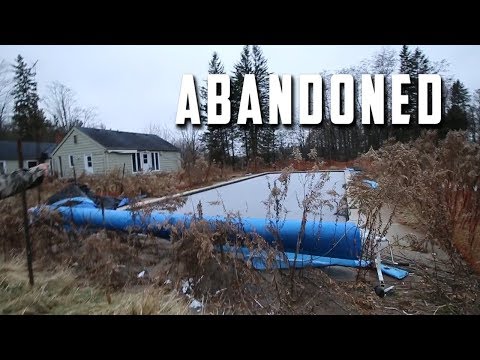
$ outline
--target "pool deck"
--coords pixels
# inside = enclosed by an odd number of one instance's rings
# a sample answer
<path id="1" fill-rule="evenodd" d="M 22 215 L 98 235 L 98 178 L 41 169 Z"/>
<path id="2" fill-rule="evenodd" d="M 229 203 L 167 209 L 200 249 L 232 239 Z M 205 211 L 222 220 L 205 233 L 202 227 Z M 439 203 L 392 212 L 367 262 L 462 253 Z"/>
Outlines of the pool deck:
<path id="1" fill-rule="evenodd" d="M 265 175 L 276 173 L 274 172 L 266 172 L 235 178 L 230 180 L 217 183 L 204 187 L 198 188 L 175 194 L 170 196 L 166 196 L 158 198 L 149 198 L 142 201 L 136 203 L 136 206 L 145 206 L 150 205 L 161 202 L 165 200 L 174 198 L 187 196 L 224 186 L 236 183 L 242 181 Z M 130 209 L 130 205 L 126 205 L 117 209 L 119 210 L 126 210 Z"/>

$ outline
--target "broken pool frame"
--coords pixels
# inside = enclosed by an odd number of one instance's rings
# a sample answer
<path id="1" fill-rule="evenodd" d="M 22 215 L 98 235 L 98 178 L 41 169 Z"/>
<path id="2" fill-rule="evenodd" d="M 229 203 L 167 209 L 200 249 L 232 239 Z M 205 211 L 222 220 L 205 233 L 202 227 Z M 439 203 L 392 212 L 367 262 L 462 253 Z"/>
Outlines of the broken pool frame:
<path id="1" fill-rule="evenodd" d="M 408 272 L 382 264 L 381 254 L 388 248 L 392 263 L 397 264 L 394 260 L 390 241 L 386 238 L 374 237 L 374 264 L 361 259 L 364 243 L 368 236 L 368 230 L 361 229 L 361 217 L 357 210 L 348 206 L 348 220 L 344 222 L 319 222 L 306 220 L 305 228 L 301 251 L 295 256 L 298 237 L 301 227 L 301 220 L 285 220 L 277 230 L 279 235 L 275 237 L 271 230 L 269 221 L 264 218 L 244 218 L 239 220 L 218 216 L 202 216 L 202 218 L 213 226 L 228 221 L 247 233 L 254 233 L 262 237 L 270 244 L 281 238 L 285 257 L 276 262 L 279 268 L 311 266 L 315 267 L 332 266 L 336 265 L 354 267 L 375 266 L 379 282 L 375 292 L 382 297 L 394 287 L 385 287 L 383 272 L 398 279 L 406 277 Z M 156 211 L 142 213 L 140 208 L 174 198 L 183 197 L 260 176 L 271 174 L 280 174 L 276 172 L 268 172 L 235 179 L 206 187 L 176 194 L 168 197 L 144 200 L 135 204 L 135 211 L 128 205 L 112 210 L 101 209 L 89 198 L 68 198 L 44 207 L 49 211 L 56 211 L 62 215 L 65 226 L 74 225 L 97 229 L 101 228 L 118 231 L 150 233 L 163 238 L 169 238 L 171 226 L 182 225 L 187 229 L 196 218 L 189 215 Z M 352 169 L 339 170 L 344 173 L 346 185 L 356 173 Z M 258 269 L 266 268 L 262 259 L 251 256 L 253 265 Z M 369 185 L 374 192 L 377 184 L 370 181 Z M 243 254 L 247 259 L 250 255 L 246 249 L 242 249 Z M 347 196 L 347 204 L 351 203 Z M 335 170 L 321 172 L 336 172 Z"/>

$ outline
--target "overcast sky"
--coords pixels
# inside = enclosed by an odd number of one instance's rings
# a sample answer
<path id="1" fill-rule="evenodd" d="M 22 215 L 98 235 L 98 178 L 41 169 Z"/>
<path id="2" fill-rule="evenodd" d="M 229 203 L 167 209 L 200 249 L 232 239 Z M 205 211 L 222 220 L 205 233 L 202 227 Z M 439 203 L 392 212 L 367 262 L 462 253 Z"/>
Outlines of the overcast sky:
<path id="1" fill-rule="evenodd" d="M 87 107 L 92 106 L 96 108 L 101 122 L 109 128 L 127 131 L 143 131 L 151 124 L 166 124 L 173 129 L 175 125 L 175 118 L 182 75 L 186 73 L 194 73 L 198 82 L 207 77 L 208 63 L 214 50 L 218 52 L 227 72 L 230 73 L 242 50 L 242 45 L 216 46 L 167 46 L 163 45 L 151 46 L 64 46 L 0 46 L 0 58 L 12 62 L 20 53 L 30 65 L 38 60 L 36 69 L 39 92 L 41 97 L 45 94 L 47 85 L 53 81 L 59 81 L 76 91 L 80 105 Z M 280 74 L 286 73 L 295 76 L 305 73 L 316 73 L 326 70 L 333 71 L 346 67 L 357 65 L 364 59 L 369 58 L 376 52 L 380 50 L 382 46 L 292 46 L 271 45 L 261 46 L 268 61 L 269 71 Z M 480 46 L 420 46 L 432 61 L 444 59 L 450 64 L 449 73 L 463 82 L 469 90 L 480 89 L 480 73 L 478 69 L 480 62 Z M 389 46 L 398 51 L 401 46 Z"/>

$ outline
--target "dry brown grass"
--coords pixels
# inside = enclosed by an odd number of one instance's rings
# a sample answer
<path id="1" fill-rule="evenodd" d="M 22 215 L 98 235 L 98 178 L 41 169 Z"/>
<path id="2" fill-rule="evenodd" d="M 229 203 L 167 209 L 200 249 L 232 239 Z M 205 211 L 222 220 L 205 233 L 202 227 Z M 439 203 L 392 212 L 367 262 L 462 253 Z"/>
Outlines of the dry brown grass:
<path id="1" fill-rule="evenodd" d="M 391 189 L 392 194 L 390 200 L 415 217 L 417 223 L 426 233 L 426 239 L 438 245 L 447 252 L 452 262 L 461 267 L 460 255 L 479 271 L 477 254 L 480 241 L 479 233 L 480 217 L 480 145 L 467 141 L 464 132 L 450 132 L 444 140 L 440 141 L 434 132 L 427 132 L 415 141 L 407 144 L 390 142 L 380 149 L 365 156 L 365 162 L 369 164 L 369 172 L 379 183 L 382 188 Z"/>
<path id="2" fill-rule="evenodd" d="M 344 313 L 373 312 L 379 310 L 358 309 L 358 300 L 346 295 L 342 300 L 330 293 L 339 293 L 338 286 L 317 275 L 317 270 L 299 270 L 294 278 L 274 268 L 262 272 L 256 271 L 240 257 L 217 250 L 224 245 L 249 247 L 251 251 L 265 251 L 269 249 L 261 239 L 252 238 L 241 232 L 233 221 L 212 227 L 198 220 L 188 229 L 175 228 L 172 237 L 173 245 L 163 246 L 157 238 L 103 231 L 86 233 L 66 232 L 54 216 L 32 227 L 36 283 L 33 289 L 29 289 L 24 260 L 15 256 L 24 246 L 19 198 L 14 197 L 0 202 L 0 209 L 5 215 L 0 220 L 0 235 L 6 260 L 0 266 L 0 310 L 6 313 L 85 314 L 182 314 L 188 311 L 185 297 L 176 294 L 183 279 L 193 278 L 195 285 L 191 295 L 207 304 L 206 313 L 274 313 L 278 314 L 332 312 Z M 423 227 L 441 208 L 435 208 L 435 201 L 443 201 L 447 204 L 455 204 L 455 211 L 447 212 L 451 219 L 460 219 L 451 234 L 455 239 L 462 238 L 469 247 L 460 251 L 474 254 L 471 249 L 478 249 L 477 241 L 470 247 L 471 232 L 467 231 L 473 218 L 459 215 L 475 209 L 475 195 L 457 196 L 430 198 L 440 193 L 437 188 L 428 189 L 439 180 L 446 179 L 446 186 L 463 181 L 461 177 L 449 178 L 449 173 L 440 171 L 447 164 L 440 159 L 446 155 L 428 145 L 432 140 L 427 138 L 423 143 L 405 145 L 391 144 L 377 153 L 369 155 L 367 164 L 372 175 L 380 184 L 380 191 L 368 191 L 369 197 L 363 199 L 362 206 L 370 209 L 372 225 L 380 229 L 388 227 L 391 219 L 377 219 L 377 211 L 386 201 L 402 205 L 419 219 L 418 223 Z M 191 187 L 222 180 L 231 173 L 198 161 L 198 174 L 153 174 L 121 178 L 121 171 L 107 176 L 80 177 L 78 182 L 86 182 L 92 190 L 102 195 L 120 195 L 135 196 L 141 193 L 151 196 L 164 196 Z M 52 180 L 42 186 L 43 200 L 65 185 L 66 181 Z M 429 241 L 447 241 L 436 221 L 430 231 Z M 32 189 L 28 193 L 28 206 L 36 205 L 37 191 Z M 453 139 L 444 149 L 462 147 L 458 139 Z M 147 268 L 151 275 L 143 279 L 137 279 L 137 274 Z M 165 280 L 170 280 L 173 291 L 165 289 Z M 292 278 L 296 291 L 292 297 Z M 328 308 L 336 301 L 340 304 L 334 308 Z M 271 216 L 279 217 L 274 207 Z M 344 166 L 337 163 L 328 166 Z M 446 156 L 455 157 L 454 152 Z M 435 173 L 438 178 L 430 179 Z M 427 159 L 433 157 L 433 163 Z M 367 192 L 364 186 L 361 191 Z"/>
<path id="3" fill-rule="evenodd" d="M 36 269 L 35 274 L 36 284 L 30 288 L 24 259 L 16 257 L 7 262 L 0 261 L 0 314 L 84 314 L 97 315 L 120 314 L 145 315 L 172 314 L 176 315 L 189 313 L 188 304 L 178 295 L 174 292 L 170 292 L 158 286 L 152 286 L 135 290 L 111 292 L 107 292 L 99 287 L 86 285 L 79 281 L 72 272 L 63 268 L 57 268 L 54 272 Z"/>

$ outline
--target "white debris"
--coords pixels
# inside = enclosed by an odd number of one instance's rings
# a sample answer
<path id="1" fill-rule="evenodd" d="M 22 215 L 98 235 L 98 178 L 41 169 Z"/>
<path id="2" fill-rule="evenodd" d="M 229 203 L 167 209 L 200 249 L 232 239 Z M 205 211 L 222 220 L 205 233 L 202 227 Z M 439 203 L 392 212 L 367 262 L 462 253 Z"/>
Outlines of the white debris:
<path id="1" fill-rule="evenodd" d="M 173 282 L 169 279 L 167 279 L 166 281 L 165 279 L 164 285 L 167 285 L 172 283 Z"/>
<path id="2" fill-rule="evenodd" d="M 217 290 L 214 295 L 215 296 L 216 296 L 222 292 L 228 289 L 226 288 L 222 288 L 224 289 Z"/>
<path id="3" fill-rule="evenodd" d="M 137 276 L 137 278 L 142 278 L 146 275 L 146 271 L 144 270 L 140 272 Z"/>
<path id="4" fill-rule="evenodd" d="M 191 308 L 197 310 L 197 312 L 201 312 L 199 311 L 203 308 L 203 304 L 197 300 L 195 299 L 193 299 L 189 306 Z"/>
<path id="5" fill-rule="evenodd" d="M 181 284 L 183 294 L 187 294 L 188 292 L 192 292 L 193 289 L 192 288 L 191 282 L 189 281 L 190 279 L 188 280 L 183 280 Z M 191 279 L 192 281 L 193 283 L 193 279 Z"/>

